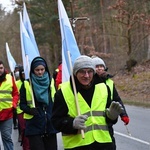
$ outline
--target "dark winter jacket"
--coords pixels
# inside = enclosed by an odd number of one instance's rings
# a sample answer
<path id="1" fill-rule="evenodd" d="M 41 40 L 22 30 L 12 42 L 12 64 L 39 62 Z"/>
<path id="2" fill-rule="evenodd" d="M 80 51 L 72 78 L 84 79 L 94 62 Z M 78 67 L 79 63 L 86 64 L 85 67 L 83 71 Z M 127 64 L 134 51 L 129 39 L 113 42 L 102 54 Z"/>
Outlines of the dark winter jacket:
<path id="1" fill-rule="evenodd" d="M 57 132 L 53 127 L 51 120 L 51 115 L 52 111 L 53 103 L 51 96 L 51 91 L 49 87 L 49 90 L 49 104 L 47 106 L 42 103 L 43 102 L 38 102 L 35 96 L 34 94 L 34 97 L 35 103 L 35 107 L 38 113 L 39 114 L 34 115 L 33 118 L 29 119 L 26 120 L 26 125 L 25 134 L 26 136 L 35 135 L 42 135 L 46 134 L 57 133 Z M 31 109 L 28 104 L 27 106 L 26 94 L 26 90 L 24 84 L 23 82 L 21 89 L 20 90 L 20 107 L 25 113 L 29 114 L 31 113 Z M 47 63 L 45 69 L 49 74 L 49 78 L 51 79 L 50 74 L 48 70 Z M 32 67 L 32 62 L 31 64 L 31 69 Z M 49 83 L 49 86 L 50 86 L 51 83 Z M 45 63 L 47 62 L 43 59 L 45 62 Z M 33 90 L 33 95 L 34 93 L 34 91 Z M 32 82 L 32 79 L 31 80 Z"/>
<path id="2" fill-rule="evenodd" d="M 68 113 L 68 108 L 63 96 L 61 89 L 59 89 L 56 93 L 54 99 L 54 104 L 52 114 L 52 121 L 54 126 L 57 130 L 62 132 L 66 134 L 74 134 L 78 132 L 78 130 L 74 129 L 72 124 L 74 119 L 67 115 Z M 75 76 L 75 81 L 77 92 L 81 92 L 80 93 L 86 101 L 89 106 L 91 106 L 92 97 L 93 97 L 95 86 L 95 85 L 94 81 L 89 89 L 86 89 L 82 88 L 82 86 L 77 80 Z M 109 95 L 107 101 L 107 108 L 109 107 L 111 102 L 110 97 L 110 92 L 109 90 L 108 95 Z M 113 121 L 106 117 L 106 122 L 109 123 L 114 124 L 118 121 L 117 120 Z M 70 79 L 71 85 L 72 87 L 72 83 Z"/>
<path id="3" fill-rule="evenodd" d="M 113 96 L 112 101 L 115 101 L 120 103 L 124 109 L 124 110 L 120 115 L 120 117 L 124 116 L 128 116 L 128 115 L 126 111 L 125 107 L 117 91 L 115 87 L 115 85 L 113 85 Z M 99 77 L 98 74 L 95 74 L 94 78 L 96 78 L 94 80 L 95 84 L 101 83 L 105 83 L 106 85 L 106 80 L 112 77 L 112 76 L 108 74 L 107 77 Z"/>

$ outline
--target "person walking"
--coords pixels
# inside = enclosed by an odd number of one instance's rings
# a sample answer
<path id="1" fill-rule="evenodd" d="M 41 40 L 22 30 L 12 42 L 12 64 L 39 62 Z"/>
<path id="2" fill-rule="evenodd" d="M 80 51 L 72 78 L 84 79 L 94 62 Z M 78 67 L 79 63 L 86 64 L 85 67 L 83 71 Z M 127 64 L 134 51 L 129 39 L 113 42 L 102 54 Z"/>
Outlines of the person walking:
<path id="1" fill-rule="evenodd" d="M 14 148 L 12 139 L 11 134 L 12 136 L 13 117 L 13 110 L 16 109 L 19 98 L 19 95 L 17 87 L 14 79 L 11 75 L 10 73 L 9 75 L 5 69 L 3 62 L 0 59 L 0 130 L 2 141 L 3 142 L 4 150 L 13 150 Z"/>
<path id="2" fill-rule="evenodd" d="M 118 116 L 123 110 L 122 106 L 117 102 L 111 102 L 109 94 L 107 90 L 107 86 L 103 83 L 95 84 L 94 79 L 95 69 L 91 58 L 85 55 L 80 55 L 75 61 L 73 68 L 73 74 L 74 80 L 76 87 L 76 93 L 74 92 L 73 87 L 73 83 L 71 79 L 67 82 L 62 83 L 60 89 L 56 93 L 54 99 L 54 104 L 52 112 L 52 122 L 55 128 L 62 133 L 63 142 L 65 150 L 112 150 L 112 140 L 108 128 L 109 123 L 116 124 Z M 80 112 L 78 115 L 76 107 L 75 97 L 79 98 L 78 99 L 78 103 Z M 82 129 L 84 132 L 84 139 L 82 139 L 81 132 Z"/>
<path id="3" fill-rule="evenodd" d="M 16 131 L 17 128 L 20 133 L 20 131 L 18 123 L 17 114 L 17 110 L 15 109 L 13 109 L 13 127 Z M 16 64 L 14 71 L 14 74 L 10 73 L 12 74 L 13 77 L 14 75 L 15 81 L 19 80 L 19 68 L 22 66 L 20 64 Z"/>
<path id="4" fill-rule="evenodd" d="M 19 133 L 18 138 L 18 142 L 21 142 L 21 147 L 22 145 L 23 150 L 30 150 L 29 141 L 27 137 L 26 138 L 25 133 L 26 121 L 23 117 L 23 112 L 20 108 L 20 104 L 19 106 L 20 101 L 19 99 L 18 105 L 16 109 L 17 113 L 18 125 L 19 132 L 17 133 Z M 19 92 L 20 92 L 20 89 L 25 79 L 25 76 L 23 66 L 20 66 L 19 71 L 19 77 L 17 81 L 16 82 L 17 87 Z"/>
<path id="5" fill-rule="evenodd" d="M 23 83 L 20 90 L 20 107 L 23 111 L 24 113 L 24 117 L 26 120 L 25 136 L 27 136 L 29 140 L 30 150 L 57 150 L 57 139 L 56 135 L 57 131 L 54 128 L 51 121 L 51 115 L 53 104 L 53 99 L 55 92 L 54 82 L 53 78 L 51 78 L 46 61 L 41 57 L 37 57 L 33 59 L 31 63 L 30 80 Z M 35 105 L 34 107 L 33 101 L 34 100 Z M 33 99 L 32 96 L 32 92 L 33 94 Z"/>
<path id="6" fill-rule="evenodd" d="M 92 58 L 93 64 L 95 68 L 96 72 L 95 78 L 95 82 L 96 84 L 101 83 L 105 83 L 109 88 L 111 95 L 111 100 L 117 102 L 119 102 L 122 106 L 124 110 L 120 115 L 121 120 L 123 121 L 125 125 L 129 125 L 128 124 L 130 120 L 124 105 L 123 102 L 120 97 L 115 87 L 114 81 L 111 78 L 114 76 L 112 75 L 111 75 L 107 72 L 108 68 L 106 66 L 105 62 L 100 58 L 96 56 L 93 56 Z M 111 136 L 112 136 L 113 142 L 113 149 L 111 150 L 116 150 L 116 144 L 114 136 L 113 124 L 109 124 L 109 128 Z"/>
<path id="7" fill-rule="evenodd" d="M 53 76 L 55 83 L 56 90 L 58 90 L 60 87 L 61 82 L 62 84 L 62 62 L 60 62 L 57 68 L 57 70 L 56 68 L 53 74 Z"/>
<path id="8" fill-rule="evenodd" d="M 62 64 L 63 63 L 59 64 L 58 69 L 59 70 L 56 77 L 55 82 L 57 91 L 60 87 L 61 82 L 62 84 Z"/>

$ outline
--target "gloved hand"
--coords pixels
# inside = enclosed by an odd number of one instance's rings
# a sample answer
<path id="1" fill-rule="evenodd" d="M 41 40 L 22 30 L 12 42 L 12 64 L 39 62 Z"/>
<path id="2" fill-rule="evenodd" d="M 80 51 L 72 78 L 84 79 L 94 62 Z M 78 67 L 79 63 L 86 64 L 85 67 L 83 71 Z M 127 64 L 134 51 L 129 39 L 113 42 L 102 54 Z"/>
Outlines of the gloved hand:
<path id="1" fill-rule="evenodd" d="M 38 115 L 39 114 L 37 108 L 30 108 L 29 110 L 29 114 L 32 115 Z"/>
<path id="2" fill-rule="evenodd" d="M 84 124 L 88 117 L 87 115 L 79 115 L 81 116 L 77 116 L 73 121 L 73 127 L 76 129 L 85 129 L 86 128 L 85 124 Z"/>
<path id="3" fill-rule="evenodd" d="M 121 119 L 125 124 L 125 125 L 129 125 L 128 124 L 130 120 L 128 116 L 122 116 Z"/>
<path id="4" fill-rule="evenodd" d="M 109 119 L 113 120 L 117 119 L 118 115 L 120 115 L 123 111 L 124 110 L 121 104 L 118 102 L 113 101 L 110 106 L 110 107 L 106 109 L 106 114 Z"/>

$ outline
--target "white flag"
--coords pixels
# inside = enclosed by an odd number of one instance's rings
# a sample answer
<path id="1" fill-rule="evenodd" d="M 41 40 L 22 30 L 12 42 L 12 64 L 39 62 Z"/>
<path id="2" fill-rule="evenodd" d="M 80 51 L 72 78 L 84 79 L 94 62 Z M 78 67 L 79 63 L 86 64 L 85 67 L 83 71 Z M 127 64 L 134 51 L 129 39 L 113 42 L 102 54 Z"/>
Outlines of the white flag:
<path id="1" fill-rule="evenodd" d="M 12 55 L 11 55 L 9 47 L 7 41 L 6 44 L 6 51 L 8 62 L 11 72 L 14 72 L 16 64 L 16 63 Z"/>
<path id="2" fill-rule="evenodd" d="M 71 61 L 72 61 L 72 65 L 73 65 L 75 60 L 79 55 L 80 57 L 80 54 L 76 41 L 69 19 L 63 4 L 61 0 L 58 0 L 58 6 L 59 18 L 61 34 L 62 44 L 62 82 L 67 81 L 68 81 L 71 74 L 71 72 L 69 64 L 68 52 L 69 50 Z"/>

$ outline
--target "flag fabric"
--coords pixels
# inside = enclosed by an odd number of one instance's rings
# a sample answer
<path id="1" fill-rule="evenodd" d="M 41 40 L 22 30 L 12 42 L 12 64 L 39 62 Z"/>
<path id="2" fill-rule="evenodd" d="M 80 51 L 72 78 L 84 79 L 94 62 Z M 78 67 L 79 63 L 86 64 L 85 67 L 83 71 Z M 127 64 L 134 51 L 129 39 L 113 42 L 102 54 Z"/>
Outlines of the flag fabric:
<path id="1" fill-rule="evenodd" d="M 27 37 L 28 35 L 25 29 L 24 25 L 22 21 L 22 15 L 20 11 L 20 32 L 21 46 L 22 58 L 24 71 L 25 75 L 25 79 L 28 79 L 29 77 L 29 64 L 28 66 L 29 62 L 28 64 L 26 57 L 27 58 L 26 54 L 25 53 L 25 48 L 24 43 L 23 34 L 26 34 Z"/>
<path id="2" fill-rule="evenodd" d="M 40 55 L 39 52 L 35 38 L 31 24 L 27 11 L 25 3 L 23 3 L 23 22 L 27 32 L 31 40 L 38 55 Z"/>
<path id="3" fill-rule="evenodd" d="M 35 57 L 40 56 L 39 52 L 35 39 L 34 35 L 30 21 L 26 8 L 25 3 L 23 5 L 23 18 L 22 15 L 21 11 L 20 13 L 20 32 L 21 44 L 22 58 L 23 64 L 25 75 L 25 79 L 28 79 L 29 77 L 30 65 L 32 61 Z"/>
<path id="4" fill-rule="evenodd" d="M 11 55 L 9 47 L 7 41 L 6 44 L 6 51 L 8 62 L 11 72 L 14 72 L 16 64 L 16 63 L 12 55 Z"/>
<path id="5" fill-rule="evenodd" d="M 69 19 L 63 4 L 61 0 L 58 0 L 58 6 L 59 18 L 61 34 L 62 44 L 62 82 L 67 81 L 68 81 L 70 76 L 72 72 L 69 61 L 69 58 L 70 57 L 71 61 L 71 65 L 73 65 L 75 60 L 79 55 L 80 57 L 80 52 L 76 42 L 76 40 L 73 32 L 72 29 Z M 68 58 L 68 51 L 70 55 L 69 57 Z"/>

